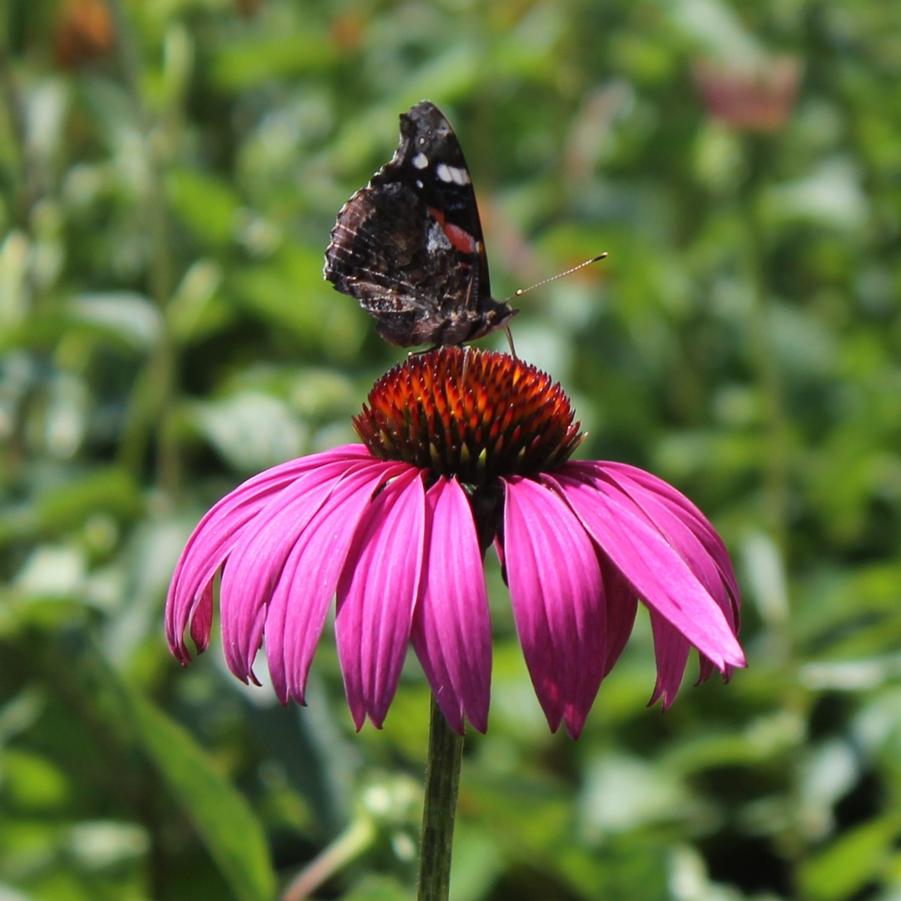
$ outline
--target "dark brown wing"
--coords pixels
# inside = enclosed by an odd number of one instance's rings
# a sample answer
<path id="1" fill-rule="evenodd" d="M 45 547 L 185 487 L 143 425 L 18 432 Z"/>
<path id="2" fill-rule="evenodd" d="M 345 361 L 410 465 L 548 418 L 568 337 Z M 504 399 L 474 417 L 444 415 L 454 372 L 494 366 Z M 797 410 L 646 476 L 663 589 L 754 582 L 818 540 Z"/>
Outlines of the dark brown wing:
<path id="1" fill-rule="evenodd" d="M 371 313 L 402 312 L 441 307 L 442 303 L 465 295 L 472 279 L 471 267 L 461 260 L 459 252 L 453 247 L 440 223 L 428 210 L 418 194 L 399 182 L 385 185 L 370 185 L 357 192 L 340 211 L 326 253 L 325 277 L 339 290 L 356 297 L 364 308 Z"/>
<path id="2" fill-rule="evenodd" d="M 400 116 L 401 132 L 400 142 L 393 159 L 372 178 L 373 185 L 398 183 L 413 186 L 429 210 L 444 227 L 453 245 L 465 263 L 476 267 L 478 279 L 478 294 L 490 296 L 490 282 L 482 229 L 470 172 L 458 140 L 448 120 L 436 106 L 428 101 L 422 101 Z"/>
<path id="3" fill-rule="evenodd" d="M 446 118 L 433 104 L 423 101 L 401 116 L 401 139 L 393 158 L 340 210 L 326 253 L 325 276 L 338 290 L 355 297 L 377 320 L 379 332 L 390 342 L 405 345 L 429 343 L 459 343 L 497 328 L 513 311 L 491 299 L 483 239 L 470 175 L 458 142 Z"/>

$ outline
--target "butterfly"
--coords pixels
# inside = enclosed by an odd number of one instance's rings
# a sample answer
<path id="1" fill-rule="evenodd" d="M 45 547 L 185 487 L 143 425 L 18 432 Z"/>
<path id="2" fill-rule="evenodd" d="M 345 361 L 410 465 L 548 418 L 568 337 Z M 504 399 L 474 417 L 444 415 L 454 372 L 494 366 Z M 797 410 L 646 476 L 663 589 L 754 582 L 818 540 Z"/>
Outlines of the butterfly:
<path id="1" fill-rule="evenodd" d="M 491 297 L 487 256 L 471 176 L 456 135 L 444 114 L 430 101 L 422 101 L 400 116 L 400 142 L 391 160 L 375 173 L 368 185 L 357 191 L 340 209 L 325 255 L 324 277 L 339 291 L 354 297 L 376 319 L 376 331 L 389 343 L 401 346 L 462 344 L 504 327 L 518 311 L 507 303 Z"/>

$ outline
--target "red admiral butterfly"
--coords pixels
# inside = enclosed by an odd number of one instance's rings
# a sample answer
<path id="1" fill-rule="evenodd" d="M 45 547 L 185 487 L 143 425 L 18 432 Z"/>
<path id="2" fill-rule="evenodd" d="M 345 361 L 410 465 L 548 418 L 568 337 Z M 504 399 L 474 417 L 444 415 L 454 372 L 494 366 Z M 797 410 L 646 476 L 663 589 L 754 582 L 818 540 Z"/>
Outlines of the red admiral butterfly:
<path id="1" fill-rule="evenodd" d="M 355 193 L 340 210 L 325 255 L 324 276 L 341 292 L 351 295 L 376 319 L 376 330 L 387 341 L 396 345 L 454 345 L 473 340 L 507 324 L 516 311 L 508 303 L 491 298 L 487 258 L 471 177 L 458 140 L 446 117 L 430 102 L 422 101 L 400 117 L 401 139 L 392 159 L 373 176 L 369 184 Z"/>

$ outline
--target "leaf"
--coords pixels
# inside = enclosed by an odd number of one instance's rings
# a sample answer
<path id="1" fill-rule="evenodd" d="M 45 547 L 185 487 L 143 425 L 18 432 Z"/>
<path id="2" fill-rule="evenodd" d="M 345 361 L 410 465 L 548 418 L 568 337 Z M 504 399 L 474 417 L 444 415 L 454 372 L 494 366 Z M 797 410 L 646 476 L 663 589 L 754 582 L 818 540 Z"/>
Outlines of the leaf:
<path id="1" fill-rule="evenodd" d="M 67 802 L 71 803 L 71 793 L 69 781 L 56 762 L 36 753 L 9 748 L 0 752 L 0 768 L 3 774 L 4 792 L 4 805 L 8 811 L 49 814 L 62 809 Z"/>
<path id="2" fill-rule="evenodd" d="M 795 230 L 800 222 L 814 222 L 820 228 L 833 228 L 847 232 L 856 232 L 865 227 L 869 215 L 868 200 L 860 186 L 860 177 L 853 162 L 841 157 L 823 163 L 797 180 L 772 189 L 764 196 L 768 211 L 775 223 Z"/>
<path id="3" fill-rule="evenodd" d="M 488 830 L 471 824 L 465 819 L 458 824 L 454 845 L 451 890 L 451 898 L 455 901 L 475 901 L 489 896 L 492 886 L 502 877 L 504 865 L 503 853 L 497 842 Z"/>
<path id="4" fill-rule="evenodd" d="M 34 502 L 34 516 L 37 529 L 50 534 L 59 534 L 68 529 L 82 525 L 87 518 L 101 511 L 123 519 L 130 519 L 140 512 L 142 504 L 139 487 L 129 473 L 120 468 L 112 466 L 74 475 L 66 483 L 43 487 Z"/>
<path id="5" fill-rule="evenodd" d="M 195 407 L 196 424 L 208 439 L 233 466 L 249 471 L 273 465 L 301 454 L 306 438 L 306 429 L 291 413 L 286 404 L 262 392 L 246 391 L 215 401 L 198 403 Z"/>
<path id="6" fill-rule="evenodd" d="M 670 6 L 671 20 L 676 30 L 689 37 L 701 47 L 726 59 L 743 61 L 756 59 L 760 51 L 756 38 L 743 25 L 739 17 L 734 14 L 728 5 L 710 0 L 683 0 Z"/>
<path id="7" fill-rule="evenodd" d="M 115 292 L 83 294 L 72 299 L 70 306 L 74 325 L 85 325 L 97 330 L 105 337 L 116 340 L 133 349 L 144 351 L 149 349 L 158 341 L 163 325 L 158 311 L 151 301 L 142 295 L 132 292 Z"/>
<path id="8" fill-rule="evenodd" d="M 590 762 L 586 774 L 586 782 L 582 800 L 584 828 L 588 835 L 597 838 L 636 829 L 648 824 L 676 820 L 691 814 L 695 803 L 676 774 L 667 769 L 631 757 L 611 753 Z"/>
<path id="9" fill-rule="evenodd" d="M 270 901 L 275 895 L 276 877 L 270 860 L 263 828 L 246 801 L 218 771 L 204 752 L 187 732 L 136 691 L 128 686 L 109 667 L 109 676 L 116 679 L 124 701 L 123 709 L 128 711 L 139 741 L 177 800 L 188 813 L 204 843 L 237 897 L 243 901 Z"/>
<path id="10" fill-rule="evenodd" d="M 24 234 L 18 231 L 12 231 L 0 244 L 0 324 L 5 330 L 22 322 L 27 314 L 27 302 L 26 283 L 29 243 Z"/>
<path id="11" fill-rule="evenodd" d="M 393 901 L 410 895 L 410 888 L 402 884 L 394 878 L 368 875 L 342 896 L 347 901 Z"/>
<path id="12" fill-rule="evenodd" d="M 168 193 L 174 208 L 184 222 L 198 238 L 213 246 L 227 245 L 234 235 L 240 199 L 227 183 L 210 174 L 188 169 L 169 172 L 167 180 Z"/>
<path id="13" fill-rule="evenodd" d="M 244 40 L 232 40 L 216 49 L 210 64 L 210 79 L 221 89 L 247 91 L 262 84 L 269 84 L 277 78 L 295 79 L 301 72 L 322 71 L 333 65 L 336 59 L 333 43 L 308 20 L 303 28 L 292 29 L 286 34 L 275 34 L 271 37 L 251 38 Z"/>
<path id="14" fill-rule="evenodd" d="M 356 304 L 341 296 L 322 281 L 322 250 L 318 247 L 313 250 L 285 249 L 269 262 L 245 267 L 230 279 L 230 287 L 242 307 L 280 333 L 287 331 L 292 339 L 308 344 L 326 342 L 337 353 L 352 357 L 356 354 L 368 325 Z"/>
<path id="15" fill-rule="evenodd" d="M 874 820 L 846 833 L 820 853 L 807 861 L 799 871 L 800 896 L 816 901 L 837 901 L 854 896 L 864 885 L 872 880 L 889 861 L 901 824 L 897 815 L 889 815 Z"/>

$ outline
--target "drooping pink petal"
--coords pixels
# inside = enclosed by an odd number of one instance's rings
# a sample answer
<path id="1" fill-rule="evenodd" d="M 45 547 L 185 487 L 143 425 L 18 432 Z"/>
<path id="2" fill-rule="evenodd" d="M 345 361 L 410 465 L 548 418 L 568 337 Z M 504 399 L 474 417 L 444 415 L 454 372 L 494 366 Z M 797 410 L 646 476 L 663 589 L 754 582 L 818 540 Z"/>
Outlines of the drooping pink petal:
<path id="1" fill-rule="evenodd" d="M 657 677 L 655 687 L 649 702 L 649 706 L 662 699 L 664 710 L 668 708 L 676 698 L 683 678 L 685 669 L 691 650 L 691 645 L 678 630 L 652 608 L 650 614 L 657 669 Z"/>
<path id="2" fill-rule="evenodd" d="M 368 450 L 361 444 L 350 444 L 329 451 L 292 460 L 266 470 L 246 481 L 227 494 L 205 514 L 193 531 L 178 561 L 169 587 L 165 616 L 165 629 L 170 650 L 184 666 L 191 658 L 184 638 L 187 629 L 199 651 L 204 650 L 208 643 L 212 614 L 211 582 L 235 543 L 242 530 L 271 499 L 303 474 L 326 463 L 370 457 Z"/>
<path id="3" fill-rule="evenodd" d="M 292 698 L 303 704 L 307 676 L 348 551 L 361 520 L 372 502 L 373 494 L 390 478 L 410 469 L 404 464 L 374 461 L 349 472 L 337 482 L 328 497 L 316 511 L 293 543 L 274 589 L 266 612 L 264 637 L 267 660 L 275 692 L 283 704 Z"/>
<path id="4" fill-rule="evenodd" d="M 577 738 L 602 680 L 606 658 L 606 607 L 597 553 L 582 523 L 556 492 L 527 478 L 505 478 L 504 545 L 508 581 L 516 626 L 532 681 L 552 732 L 557 729 L 562 718 L 570 735 Z"/>
<path id="5" fill-rule="evenodd" d="M 651 474 L 625 464 L 593 461 L 572 463 L 572 468 L 592 477 L 604 479 L 627 493 L 644 512 L 649 520 L 673 546 L 720 607 L 734 633 L 738 631 L 740 616 L 740 596 L 729 556 L 721 539 L 709 522 L 691 501 L 666 482 Z M 712 662 L 701 653 L 701 664 L 698 682 L 702 682 L 711 675 L 715 668 Z M 727 665 L 723 670 L 724 677 L 728 680 L 734 667 Z"/>
<path id="6" fill-rule="evenodd" d="M 361 728 L 366 716 L 380 729 L 397 687 L 409 639 L 413 612 L 419 589 L 424 545 L 425 496 L 421 474 L 415 470 L 400 476 L 373 499 L 357 529 L 338 582 L 336 628 L 338 650 L 348 702 L 356 728 Z"/>
<path id="7" fill-rule="evenodd" d="M 231 671 L 241 680 L 254 679 L 252 664 L 262 640 L 267 608 L 274 589 L 282 577 L 285 561 L 309 522 L 329 496 L 342 476 L 359 468 L 367 469 L 381 464 L 357 460 L 327 463 L 306 472 L 269 501 L 254 520 L 245 526 L 225 563 L 220 588 L 220 610 L 224 657 Z"/>
<path id="8" fill-rule="evenodd" d="M 243 527 L 255 518 L 260 509 L 275 495 L 306 471 L 306 465 L 298 472 L 288 473 L 284 463 L 279 474 L 264 472 L 235 489 L 223 498 L 205 515 L 194 529 L 178 562 L 169 587 L 166 609 L 166 633 L 170 648 L 184 666 L 191 658 L 184 640 L 184 632 L 190 626 L 191 636 L 200 652 L 207 646 L 211 612 L 203 598 L 209 591 L 214 576 L 233 546 Z M 207 610 L 200 614 L 200 622 L 195 621 L 202 607 Z"/>
<path id="9" fill-rule="evenodd" d="M 745 666 L 744 655 L 726 616 L 677 551 L 648 519 L 644 512 L 631 498 L 605 480 L 596 478 L 586 479 L 584 472 L 568 463 L 547 480 L 556 484 L 598 545 L 635 589 L 643 601 L 662 615 L 722 671 L 729 666 Z"/>
<path id="10" fill-rule="evenodd" d="M 740 592 L 728 552 L 721 538 L 709 521 L 694 503 L 671 485 L 653 474 L 627 464 L 607 461 L 575 465 L 580 466 L 586 465 L 611 478 L 656 520 L 666 533 L 665 521 L 659 512 L 655 515 L 651 511 L 665 509 L 670 512 L 670 521 L 675 518 L 696 537 L 713 561 L 728 592 L 730 600 L 731 616 L 722 603 L 727 618 L 737 631 L 739 624 Z M 691 559 L 685 558 L 691 567 Z"/>
<path id="11" fill-rule="evenodd" d="M 672 505 L 663 497 L 635 486 L 608 471 L 600 476 L 625 492 L 645 513 L 648 519 L 674 547 L 692 571 L 719 605 L 731 627 L 736 630 L 736 606 L 730 586 L 716 557 L 703 542 L 694 527 L 695 523 L 691 515 Z M 723 547 L 722 554 L 731 576 L 731 567 Z"/>
<path id="12" fill-rule="evenodd" d="M 631 634 L 637 613 L 638 599 L 634 588 L 627 582 L 619 571 L 607 558 L 602 556 L 599 560 L 604 588 L 607 630 L 606 659 L 603 675 L 606 676 L 617 662 Z"/>
<path id="13" fill-rule="evenodd" d="M 464 730 L 464 715 L 478 731 L 486 731 L 490 692 L 491 634 L 487 592 L 477 534 L 469 500 L 457 480 L 441 477 L 426 494 L 426 538 L 420 594 L 414 614 L 411 636 L 413 644 L 437 702 L 452 728 L 462 734 Z"/>
<path id="14" fill-rule="evenodd" d="M 190 616 L 190 636 L 199 654 L 208 647 L 212 623 L 213 613 L 213 591 L 212 580 L 201 590 L 200 595 L 193 607 L 193 611 Z M 183 665 L 187 663 L 187 658 L 182 660 Z"/>
<path id="15" fill-rule="evenodd" d="M 696 682 L 697 686 L 707 680 L 713 673 L 717 671 L 714 665 L 708 658 L 699 653 L 699 674 Z M 729 682 L 734 668 L 730 666 L 723 671 L 723 676 L 724 682 Z"/>

